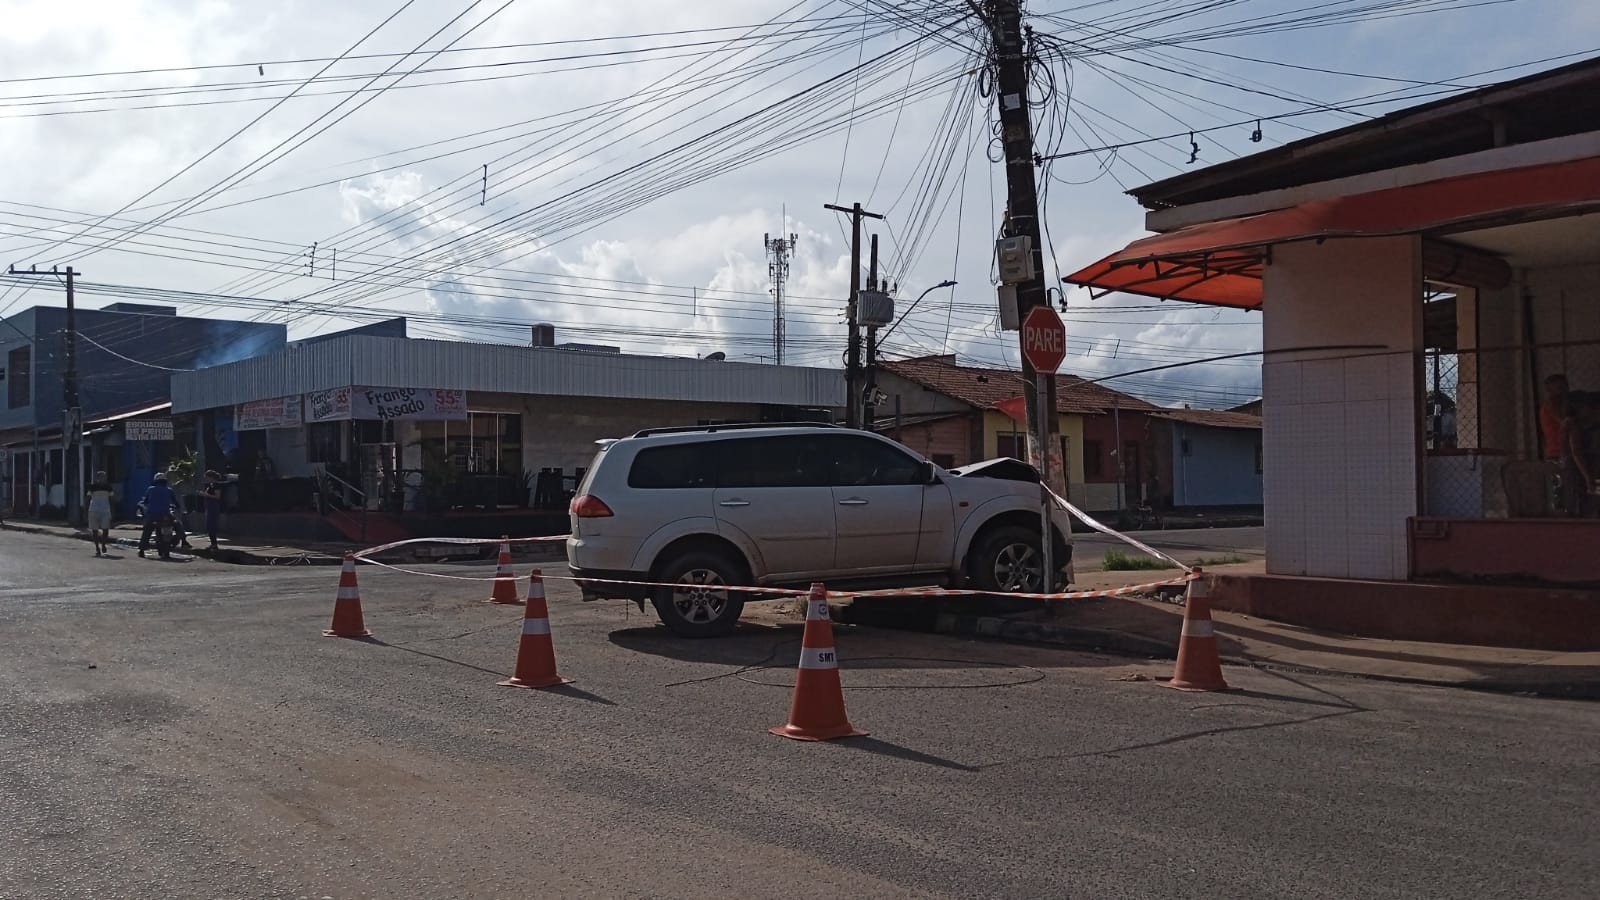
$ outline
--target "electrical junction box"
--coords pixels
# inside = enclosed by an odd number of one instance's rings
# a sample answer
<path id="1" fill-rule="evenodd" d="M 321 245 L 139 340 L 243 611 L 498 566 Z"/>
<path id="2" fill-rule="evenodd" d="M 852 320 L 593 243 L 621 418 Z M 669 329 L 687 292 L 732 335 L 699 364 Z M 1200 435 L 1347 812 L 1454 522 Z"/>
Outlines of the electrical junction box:
<path id="1" fill-rule="evenodd" d="M 1017 289 L 1015 285 L 1007 284 L 1001 284 L 998 288 L 998 306 L 1000 326 L 1003 331 L 1020 331 L 1020 319 L 1018 305 Z"/>
<path id="2" fill-rule="evenodd" d="M 858 295 L 857 320 L 860 325 L 868 327 L 880 327 L 890 325 L 894 318 L 894 301 L 886 292 L 875 290 L 861 290 Z"/>
<path id="3" fill-rule="evenodd" d="M 996 244 L 996 255 L 999 279 L 1002 284 L 1015 284 L 1030 280 L 1036 277 L 1033 261 L 1033 246 L 1030 236 L 1018 236 L 1000 239 Z"/>

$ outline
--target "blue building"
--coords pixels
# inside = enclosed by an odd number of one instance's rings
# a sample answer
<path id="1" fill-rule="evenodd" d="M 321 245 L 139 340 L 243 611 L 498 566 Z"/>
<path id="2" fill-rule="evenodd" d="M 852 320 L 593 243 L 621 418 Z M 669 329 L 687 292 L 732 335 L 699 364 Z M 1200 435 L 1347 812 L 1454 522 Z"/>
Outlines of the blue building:
<path id="1" fill-rule="evenodd" d="M 206 368 L 282 349 L 286 343 L 286 325 L 179 316 L 173 307 L 115 303 L 100 309 L 76 310 L 79 404 L 83 434 L 80 484 L 86 484 L 96 470 L 105 469 L 117 490 L 119 516 L 130 516 L 144 486 L 175 457 L 204 446 L 210 436 L 197 434 L 194 421 L 175 421 L 170 417 L 171 377 L 175 372 Z M 59 307 L 34 307 L 0 321 L 0 465 L 0 511 L 10 510 L 17 515 L 60 515 L 65 503 L 64 403 L 63 380 L 66 345 L 66 309 Z M 128 422 L 171 423 L 172 438 L 125 440 Z"/>
<path id="2" fill-rule="evenodd" d="M 1151 441 L 1159 471 L 1170 472 L 1168 480 L 1169 491 L 1162 491 L 1162 500 L 1172 507 L 1194 509 L 1234 507 L 1261 507 L 1264 501 L 1262 439 L 1262 417 L 1245 412 L 1197 409 L 1165 409 L 1150 414 Z"/>

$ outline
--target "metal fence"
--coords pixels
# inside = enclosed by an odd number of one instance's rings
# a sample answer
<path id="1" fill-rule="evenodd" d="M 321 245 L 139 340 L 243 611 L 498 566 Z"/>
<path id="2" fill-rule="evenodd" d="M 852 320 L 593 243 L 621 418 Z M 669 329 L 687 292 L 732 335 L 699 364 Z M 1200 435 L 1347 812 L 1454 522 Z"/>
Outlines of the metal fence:
<path id="1" fill-rule="evenodd" d="M 1600 515 L 1600 496 L 1593 481 L 1600 476 L 1600 340 L 1505 347 L 1426 351 L 1420 360 L 1424 398 L 1420 431 L 1424 458 L 1424 515 L 1459 518 L 1534 518 Z M 1558 379 L 1566 385 L 1565 399 L 1556 406 L 1551 382 Z"/>

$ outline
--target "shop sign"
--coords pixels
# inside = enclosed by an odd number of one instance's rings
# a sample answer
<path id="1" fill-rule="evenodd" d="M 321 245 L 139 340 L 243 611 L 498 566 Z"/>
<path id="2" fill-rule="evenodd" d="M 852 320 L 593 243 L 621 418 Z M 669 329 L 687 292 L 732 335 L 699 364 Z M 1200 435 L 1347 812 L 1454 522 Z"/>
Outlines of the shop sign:
<path id="1" fill-rule="evenodd" d="M 245 431 L 295 427 L 301 423 L 301 397 L 297 395 L 285 397 L 254 401 L 237 405 L 234 412 L 234 430 Z"/>
<path id="2" fill-rule="evenodd" d="M 175 439 L 174 425 L 171 419 L 131 419 L 124 423 L 124 440 L 132 442 L 169 442 Z"/>
<path id="3" fill-rule="evenodd" d="M 354 390 L 351 405 L 352 418 L 366 420 L 465 420 L 467 416 L 465 392 L 461 390 L 366 387 Z"/>
<path id="4" fill-rule="evenodd" d="M 351 388 L 345 387 L 322 391 L 306 393 L 304 404 L 304 422 L 311 423 L 347 419 L 351 418 Z"/>

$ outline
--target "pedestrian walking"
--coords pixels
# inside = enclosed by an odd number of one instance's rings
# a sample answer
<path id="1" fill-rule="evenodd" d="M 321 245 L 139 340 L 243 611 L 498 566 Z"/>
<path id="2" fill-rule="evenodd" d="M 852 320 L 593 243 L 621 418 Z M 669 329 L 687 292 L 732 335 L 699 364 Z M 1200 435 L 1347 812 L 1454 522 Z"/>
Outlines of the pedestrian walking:
<path id="1" fill-rule="evenodd" d="M 209 549 L 213 551 L 218 550 L 218 537 L 223 504 L 223 491 L 222 476 L 214 470 L 208 470 L 205 474 L 206 482 L 201 494 L 204 508 L 205 526 L 210 545 Z"/>
<path id="2" fill-rule="evenodd" d="M 92 540 L 95 546 L 95 556 L 100 557 L 108 552 L 109 534 L 112 517 L 112 490 L 105 471 L 97 471 L 93 482 L 87 487 L 87 521 Z"/>

